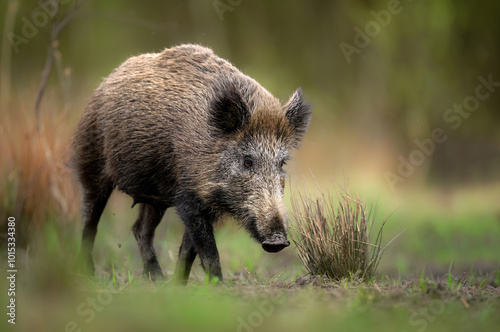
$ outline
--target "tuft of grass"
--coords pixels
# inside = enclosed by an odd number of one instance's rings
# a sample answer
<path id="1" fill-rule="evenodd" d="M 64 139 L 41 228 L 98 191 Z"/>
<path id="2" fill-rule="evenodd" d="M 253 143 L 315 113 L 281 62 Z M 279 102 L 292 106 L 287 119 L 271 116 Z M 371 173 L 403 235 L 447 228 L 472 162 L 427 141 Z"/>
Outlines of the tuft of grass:
<path id="1" fill-rule="evenodd" d="M 336 191 L 338 200 L 336 205 L 330 192 L 324 192 L 318 184 L 320 194 L 315 196 L 302 192 L 299 188 L 297 196 L 292 195 L 292 215 L 295 222 L 294 232 L 291 236 L 299 252 L 299 259 L 310 274 L 315 275 L 324 275 L 335 280 L 340 280 L 344 278 L 367 280 L 373 279 L 378 265 L 386 248 L 395 238 L 384 247 L 381 247 L 383 228 L 388 218 L 385 218 L 373 242 L 371 242 L 375 219 L 374 206 L 367 207 L 364 200 L 357 195 L 354 197 L 349 194 L 347 188 Z"/>

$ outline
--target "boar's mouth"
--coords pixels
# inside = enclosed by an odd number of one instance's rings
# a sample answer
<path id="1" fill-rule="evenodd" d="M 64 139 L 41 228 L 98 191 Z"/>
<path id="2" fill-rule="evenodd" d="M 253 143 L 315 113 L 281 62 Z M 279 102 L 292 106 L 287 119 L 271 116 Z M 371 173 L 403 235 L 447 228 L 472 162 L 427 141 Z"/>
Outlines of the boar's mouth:
<path id="1" fill-rule="evenodd" d="M 272 236 L 264 237 L 260 235 L 256 225 L 256 218 L 252 216 L 244 224 L 246 228 L 249 232 L 251 236 L 261 243 L 262 247 L 266 252 L 275 253 L 280 251 L 289 246 L 290 242 L 287 240 L 286 233 L 280 232 L 275 232 Z"/>
<path id="2" fill-rule="evenodd" d="M 286 236 L 279 234 L 278 235 L 274 235 L 273 237 L 267 239 L 262 242 L 262 248 L 267 252 L 274 253 L 278 252 L 287 247 L 291 244 L 290 243 L 286 238 Z"/>

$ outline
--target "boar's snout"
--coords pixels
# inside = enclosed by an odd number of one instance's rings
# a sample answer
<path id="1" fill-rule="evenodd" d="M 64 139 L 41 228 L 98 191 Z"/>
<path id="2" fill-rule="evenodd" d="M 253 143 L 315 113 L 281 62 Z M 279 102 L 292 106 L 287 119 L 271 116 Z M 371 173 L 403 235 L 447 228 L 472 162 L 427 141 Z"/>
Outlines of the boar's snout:
<path id="1" fill-rule="evenodd" d="M 267 252 L 276 253 L 289 246 L 290 244 L 285 235 L 279 234 L 277 234 L 267 239 L 262 242 L 262 248 Z"/>

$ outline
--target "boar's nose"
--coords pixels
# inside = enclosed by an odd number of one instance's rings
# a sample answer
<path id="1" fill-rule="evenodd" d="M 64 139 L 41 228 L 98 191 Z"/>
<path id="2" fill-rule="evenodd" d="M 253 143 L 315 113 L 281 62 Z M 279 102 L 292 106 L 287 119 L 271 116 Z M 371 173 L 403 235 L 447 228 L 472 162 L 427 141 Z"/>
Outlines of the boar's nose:
<path id="1" fill-rule="evenodd" d="M 280 235 L 276 235 L 272 237 L 263 241 L 262 244 L 263 249 L 267 252 L 275 253 L 280 251 L 290 245 L 290 243 L 286 238 L 286 236 Z"/>

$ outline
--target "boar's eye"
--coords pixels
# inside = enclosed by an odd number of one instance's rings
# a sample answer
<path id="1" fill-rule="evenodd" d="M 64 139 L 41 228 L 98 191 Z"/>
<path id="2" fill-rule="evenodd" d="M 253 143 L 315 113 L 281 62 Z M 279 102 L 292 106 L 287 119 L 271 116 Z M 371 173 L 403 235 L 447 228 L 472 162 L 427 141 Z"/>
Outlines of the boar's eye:
<path id="1" fill-rule="evenodd" d="M 245 168 L 250 169 L 254 168 L 253 167 L 253 160 L 249 157 L 245 157 L 244 160 L 243 164 Z"/>
<path id="2" fill-rule="evenodd" d="M 286 160 L 282 160 L 279 165 L 280 169 L 281 169 L 287 164 Z"/>

